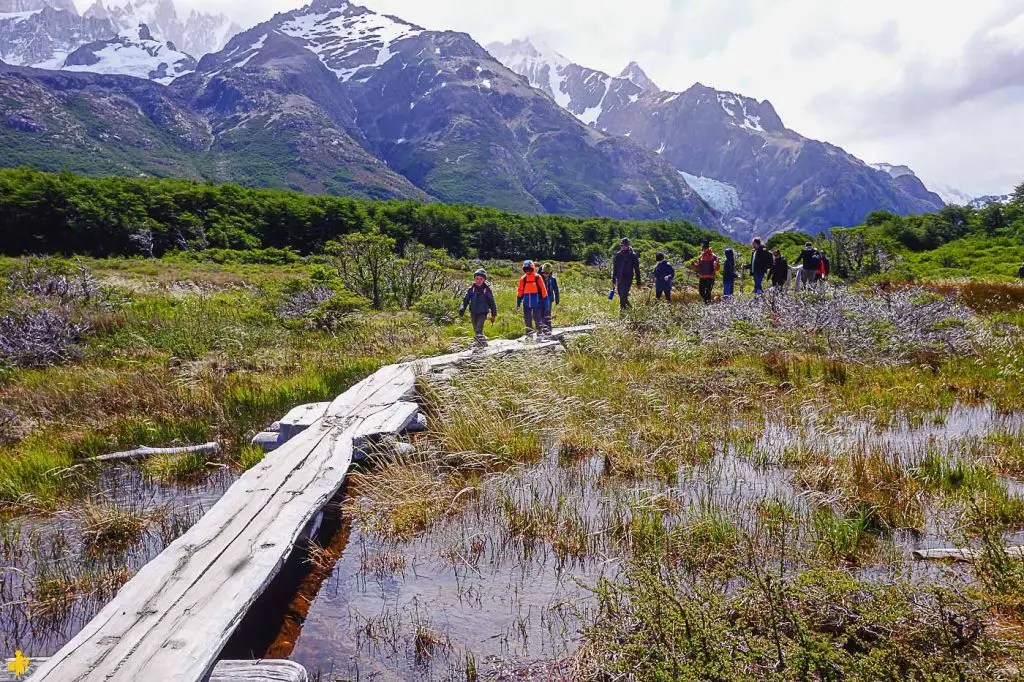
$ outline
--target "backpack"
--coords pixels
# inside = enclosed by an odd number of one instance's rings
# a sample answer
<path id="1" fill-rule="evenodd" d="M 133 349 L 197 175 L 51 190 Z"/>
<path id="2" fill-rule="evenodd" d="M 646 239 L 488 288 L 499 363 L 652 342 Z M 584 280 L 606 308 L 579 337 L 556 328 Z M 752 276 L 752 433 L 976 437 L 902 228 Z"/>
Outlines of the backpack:
<path id="1" fill-rule="evenodd" d="M 807 269 L 816 272 L 820 271 L 822 264 L 821 256 L 816 251 L 806 259 L 806 263 Z"/>

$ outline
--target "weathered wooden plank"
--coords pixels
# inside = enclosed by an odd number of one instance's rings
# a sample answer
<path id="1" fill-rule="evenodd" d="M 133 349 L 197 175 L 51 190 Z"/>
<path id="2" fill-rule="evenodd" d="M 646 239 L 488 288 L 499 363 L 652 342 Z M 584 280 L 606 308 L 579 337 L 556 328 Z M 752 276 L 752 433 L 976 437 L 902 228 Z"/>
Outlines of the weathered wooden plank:
<path id="1" fill-rule="evenodd" d="M 914 558 L 920 560 L 948 560 L 966 562 L 973 562 L 983 557 L 983 550 L 971 548 L 933 548 L 914 550 L 912 554 Z M 1024 546 L 1010 546 L 1004 548 L 1006 555 L 1011 557 L 1024 559 Z"/>
<path id="2" fill-rule="evenodd" d="M 358 428 L 353 437 L 358 440 L 385 434 L 396 434 L 404 430 L 406 426 L 416 421 L 416 417 L 420 409 L 420 404 L 406 401 L 398 401 L 365 419 Z"/>
<path id="3" fill-rule="evenodd" d="M 285 442 L 304 430 L 323 417 L 331 402 L 318 402 L 298 406 L 290 410 L 278 423 L 279 443 Z"/>
<path id="4" fill-rule="evenodd" d="M 217 662 L 210 674 L 203 682 L 308 682 L 308 674 L 303 666 L 291 660 L 265 659 L 263 660 L 224 660 Z M 30 682 L 35 679 L 31 674 L 48 659 L 44 658 L 31 659 L 26 675 L 19 679 L 25 682 Z M 0 672 L 0 682 L 14 682 L 18 679 L 5 665 Z M 5 663 L 10 663 L 12 659 L 8 659 Z"/>
<path id="5" fill-rule="evenodd" d="M 324 419 L 315 427 L 302 432 L 241 477 L 196 525 L 143 568 L 91 622 L 35 674 L 37 680 L 134 679 L 199 679 L 209 668 L 223 643 L 195 631 L 198 620 L 216 621 L 228 635 L 247 606 L 278 569 L 300 529 L 340 485 L 347 470 L 347 461 L 333 461 L 331 444 L 349 425 L 357 408 L 369 415 L 398 399 L 414 381 L 411 372 L 400 366 L 388 366 L 355 385 L 331 404 Z M 237 581 L 237 573 L 249 567 L 246 590 L 255 591 L 247 601 L 225 604 L 227 618 L 215 616 L 208 596 Z M 216 584 L 217 590 L 204 590 L 206 602 L 185 597 L 200 585 Z M 309 496 L 283 514 L 289 503 L 309 488 Z M 347 434 L 348 447 L 339 449 L 351 457 L 351 433 Z M 189 671 L 179 677 L 170 668 Z M 174 663 L 158 656 L 162 650 Z M 171 622 L 178 635 L 166 629 Z"/>

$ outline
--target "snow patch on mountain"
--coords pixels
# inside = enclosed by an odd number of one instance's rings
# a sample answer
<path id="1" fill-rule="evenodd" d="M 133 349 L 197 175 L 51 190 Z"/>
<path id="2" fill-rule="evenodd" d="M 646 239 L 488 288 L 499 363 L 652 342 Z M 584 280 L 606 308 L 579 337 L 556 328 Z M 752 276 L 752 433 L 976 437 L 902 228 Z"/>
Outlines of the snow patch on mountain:
<path id="1" fill-rule="evenodd" d="M 742 206 L 738 190 L 732 185 L 715 179 L 702 176 L 695 176 L 683 171 L 679 171 L 687 183 L 703 199 L 713 208 L 721 214 L 727 216 L 740 210 Z"/>
<path id="2" fill-rule="evenodd" d="M 350 81 L 363 67 L 378 67 L 388 62 L 394 55 L 390 48 L 397 42 L 423 33 L 422 28 L 390 16 L 374 13 L 360 7 L 345 4 L 340 7 L 316 14 L 300 14 L 283 23 L 279 28 L 282 33 L 306 40 L 309 49 L 317 55 L 321 62 L 344 82 Z"/>
<path id="3" fill-rule="evenodd" d="M 527 78 L 531 86 L 541 89 L 565 109 L 570 109 L 571 98 L 564 85 L 566 79 L 565 70 L 571 64 L 569 60 L 540 40 L 533 38 L 527 38 L 523 40 L 514 40 L 508 44 L 494 43 L 488 45 L 487 50 L 497 59 L 512 71 Z"/>
<path id="4" fill-rule="evenodd" d="M 72 52 L 61 66 L 62 70 L 126 75 L 150 79 L 165 84 L 184 74 L 192 72 L 196 66 L 196 60 L 189 55 L 177 50 L 172 42 L 162 43 L 154 39 L 148 28 L 144 24 L 134 28 L 122 31 L 113 39 L 86 44 Z"/>
<path id="5" fill-rule="evenodd" d="M 0 22 L 10 21 L 12 24 L 24 21 L 42 12 L 42 9 L 18 12 L 0 13 Z"/>
<path id="6" fill-rule="evenodd" d="M 141 24 L 146 24 L 157 38 L 172 42 L 185 52 L 199 57 L 220 50 L 232 37 L 243 29 L 222 14 L 212 15 L 192 10 L 183 22 L 173 0 L 105 0 L 95 0 L 94 4 L 85 12 L 84 16 L 109 19 L 118 31 L 129 30 Z"/>
<path id="7" fill-rule="evenodd" d="M 761 123 L 761 119 L 759 115 L 753 114 L 748 112 L 746 99 L 729 93 L 718 93 L 718 100 L 722 108 L 731 120 L 730 124 L 759 132 L 766 132 Z"/>

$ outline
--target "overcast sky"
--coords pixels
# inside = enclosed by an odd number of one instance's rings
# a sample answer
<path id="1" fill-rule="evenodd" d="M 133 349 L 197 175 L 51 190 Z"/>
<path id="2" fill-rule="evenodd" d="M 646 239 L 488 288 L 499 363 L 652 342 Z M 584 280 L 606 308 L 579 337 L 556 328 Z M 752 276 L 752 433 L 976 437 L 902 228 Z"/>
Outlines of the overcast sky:
<path id="1" fill-rule="evenodd" d="M 514 0 L 353 0 L 429 28 L 466 31 L 482 44 L 530 35 L 540 37 L 572 61 L 616 74 L 631 60 L 637 60 L 662 89 L 682 90 L 697 82 L 772 102 L 787 126 L 807 136 L 838 144 L 864 160 L 909 164 L 927 183 L 951 185 L 973 195 L 1008 191 L 1024 179 L 1024 0 Z M 208 11 L 222 10 L 249 26 L 273 15 L 307 3 L 295 0 L 178 0 Z"/>

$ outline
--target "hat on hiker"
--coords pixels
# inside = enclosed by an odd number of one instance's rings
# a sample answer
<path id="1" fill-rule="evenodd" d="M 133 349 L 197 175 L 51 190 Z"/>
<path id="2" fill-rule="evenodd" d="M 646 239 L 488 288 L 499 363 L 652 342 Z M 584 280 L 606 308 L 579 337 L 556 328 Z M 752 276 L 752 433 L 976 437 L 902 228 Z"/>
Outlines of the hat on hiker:
<path id="1" fill-rule="evenodd" d="M 805 243 L 805 248 L 812 248 L 813 245 L 812 242 L 808 241 L 806 242 Z"/>
<path id="2" fill-rule="evenodd" d="M 665 254 L 661 252 L 657 252 L 659 253 L 656 253 L 656 261 L 661 261 L 665 259 Z"/>
<path id="3" fill-rule="evenodd" d="M 631 241 L 627 238 L 622 238 L 620 242 L 620 246 L 629 246 Z"/>
<path id="4" fill-rule="evenodd" d="M 481 268 L 479 269 L 478 269 L 474 272 L 474 276 L 478 276 L 486 278 L 487 274 L 485 269 Z"/>
<path id="5" fill-rule="evenodd" d="M 552 272 L 553 269 L 551 263 L 545 263 L 541 266 L 540 271 L 542 273 L 548 273 Z"/>
<path id="6" fill-rule="evenodd" d="M 523 261 L 523 269 L 526 270 L 533 269 L 534 267 L 534 263 L 532 260 L 528 259 Z"/>

